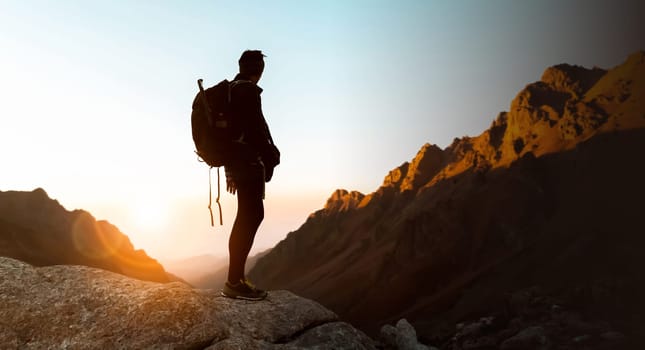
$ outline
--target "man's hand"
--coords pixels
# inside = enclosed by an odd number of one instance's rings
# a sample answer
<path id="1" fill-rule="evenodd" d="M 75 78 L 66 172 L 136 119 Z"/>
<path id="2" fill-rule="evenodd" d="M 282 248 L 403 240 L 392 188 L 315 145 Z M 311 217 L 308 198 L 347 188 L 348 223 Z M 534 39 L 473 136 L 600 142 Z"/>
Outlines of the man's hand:
<path id="1" fill-rule="evenodd" d="M 227 177 L 226 182 L 227 187 L 227 191 L 232 194 L 235 194 L 237 190 L 237 187 L 235 183 L 232 178 Z"/>
<path id="2" fill-rule="evenodd" d="M 276 146 L 272 144 L 268 144 L 266 148 L 262 151 L 261 156 L 263 162 L 266 168 L 273 168 L 280 164 L 280 152 Z"/>
<path id="3" fill-rule="evenodd" d="M 271 179 L 273 175 L 274 169 L 274 167 L 269 167 L 265 168 L 265 182 L 269 182 Z"/>

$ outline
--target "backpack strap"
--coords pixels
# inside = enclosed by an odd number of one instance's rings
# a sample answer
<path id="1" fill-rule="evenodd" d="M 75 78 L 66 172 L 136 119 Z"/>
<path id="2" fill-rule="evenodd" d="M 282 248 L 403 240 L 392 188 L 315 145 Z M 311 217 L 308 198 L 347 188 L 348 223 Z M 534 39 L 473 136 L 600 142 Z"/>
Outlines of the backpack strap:
<path id="1" fill-rule="evenodd" d="M 232 89 L 237 86 L 241 84 L 245 84 L 247 83 L 254 84 L 249 80 L 243 80 L 239 79 L 241 80 L 234 80 L 229 82 L 228 87 L 228 102 L 230 103 L 232 99 L 231 98 Z"/>
<path id="2" fill-rule="evenodd" d="M 220 174 L 219 167 L 217 167 L 217 191 L 216 204 L 218 205 L 220 225 L 223 225 L 222 209 L 220 201 Z M 212 209 L 211 205 L 212 203 L 212 194 L 211 173 L 212 167 L 210 167 L 209 170 L 209 201 L 208 208 L 210 213 L 211 225 L 212 226 L 214 226 L 214 221 Z"/>

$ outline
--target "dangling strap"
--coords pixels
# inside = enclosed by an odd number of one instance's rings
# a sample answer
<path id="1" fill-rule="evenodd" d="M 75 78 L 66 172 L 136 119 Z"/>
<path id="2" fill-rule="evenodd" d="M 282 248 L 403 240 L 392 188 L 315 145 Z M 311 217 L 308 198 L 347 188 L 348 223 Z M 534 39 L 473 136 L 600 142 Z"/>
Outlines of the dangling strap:
<path id="1" fill-rule="evenodd" d="M 217 168 L 218 182 L 216 204 L 217 204 L 219 209 L 219 213 L 220 225 L 223 225 L 222 209 L 220 201 L 220 176 L 219 167 Z M 212 226 L 214 226 L 214 221 L 213 214 L 211 206 L 212 202 L 212 192 L 211 177 L 211 173 L 212 167 L 210 167 L 209 170 L 209 201 L 208 208 L 210 213 L 211 225 Z"/>
<path id="2" fill-rule="evenodd" d="M 218 182 L 217 195 L 216 202 L 218 206 L 219 212 L 220 225 L 223 225 L 222 210 L 222 209 L 220 201 L 220 189 L 221 185 L 220 184 L 220 169 L 219 167 L 217 168 Z"/>

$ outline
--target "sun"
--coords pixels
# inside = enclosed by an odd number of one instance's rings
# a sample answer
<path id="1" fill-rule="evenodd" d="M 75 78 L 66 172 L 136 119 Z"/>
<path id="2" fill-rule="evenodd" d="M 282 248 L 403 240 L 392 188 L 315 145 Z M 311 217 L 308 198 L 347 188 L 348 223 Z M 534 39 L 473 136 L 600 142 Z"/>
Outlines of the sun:
<path id="1" fill-rule="evenodd" d="M 132 207 L 131 211 L 134 223 L 138 229 L 149 231 L 161 229 L 166 226 L 168 218 L 169 211 L 166 205 L 158 199 L 150 198 L 146 200 L 137 201 Z"/>

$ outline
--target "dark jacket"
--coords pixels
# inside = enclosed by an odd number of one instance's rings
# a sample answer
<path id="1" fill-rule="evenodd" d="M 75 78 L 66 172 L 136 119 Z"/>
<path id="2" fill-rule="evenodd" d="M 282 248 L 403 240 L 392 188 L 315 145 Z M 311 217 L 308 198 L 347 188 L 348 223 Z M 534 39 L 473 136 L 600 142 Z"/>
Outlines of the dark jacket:
<path id="1" fill-rule="evenodd" d="M 266 121 L 263 115 L 260 96 L 263 90 L 242 74 L 238 74 L 234 80 L 231 89 L 231 99 L 232 115 L 236 132 L 236 137 L 240 142 L 240 152 L 238 165 L 242 165 L 252 163 L 260 159 L 267 170 L 272 170 L 279 162 L 279 152 L 277 148 L 274 144 Z"/>

